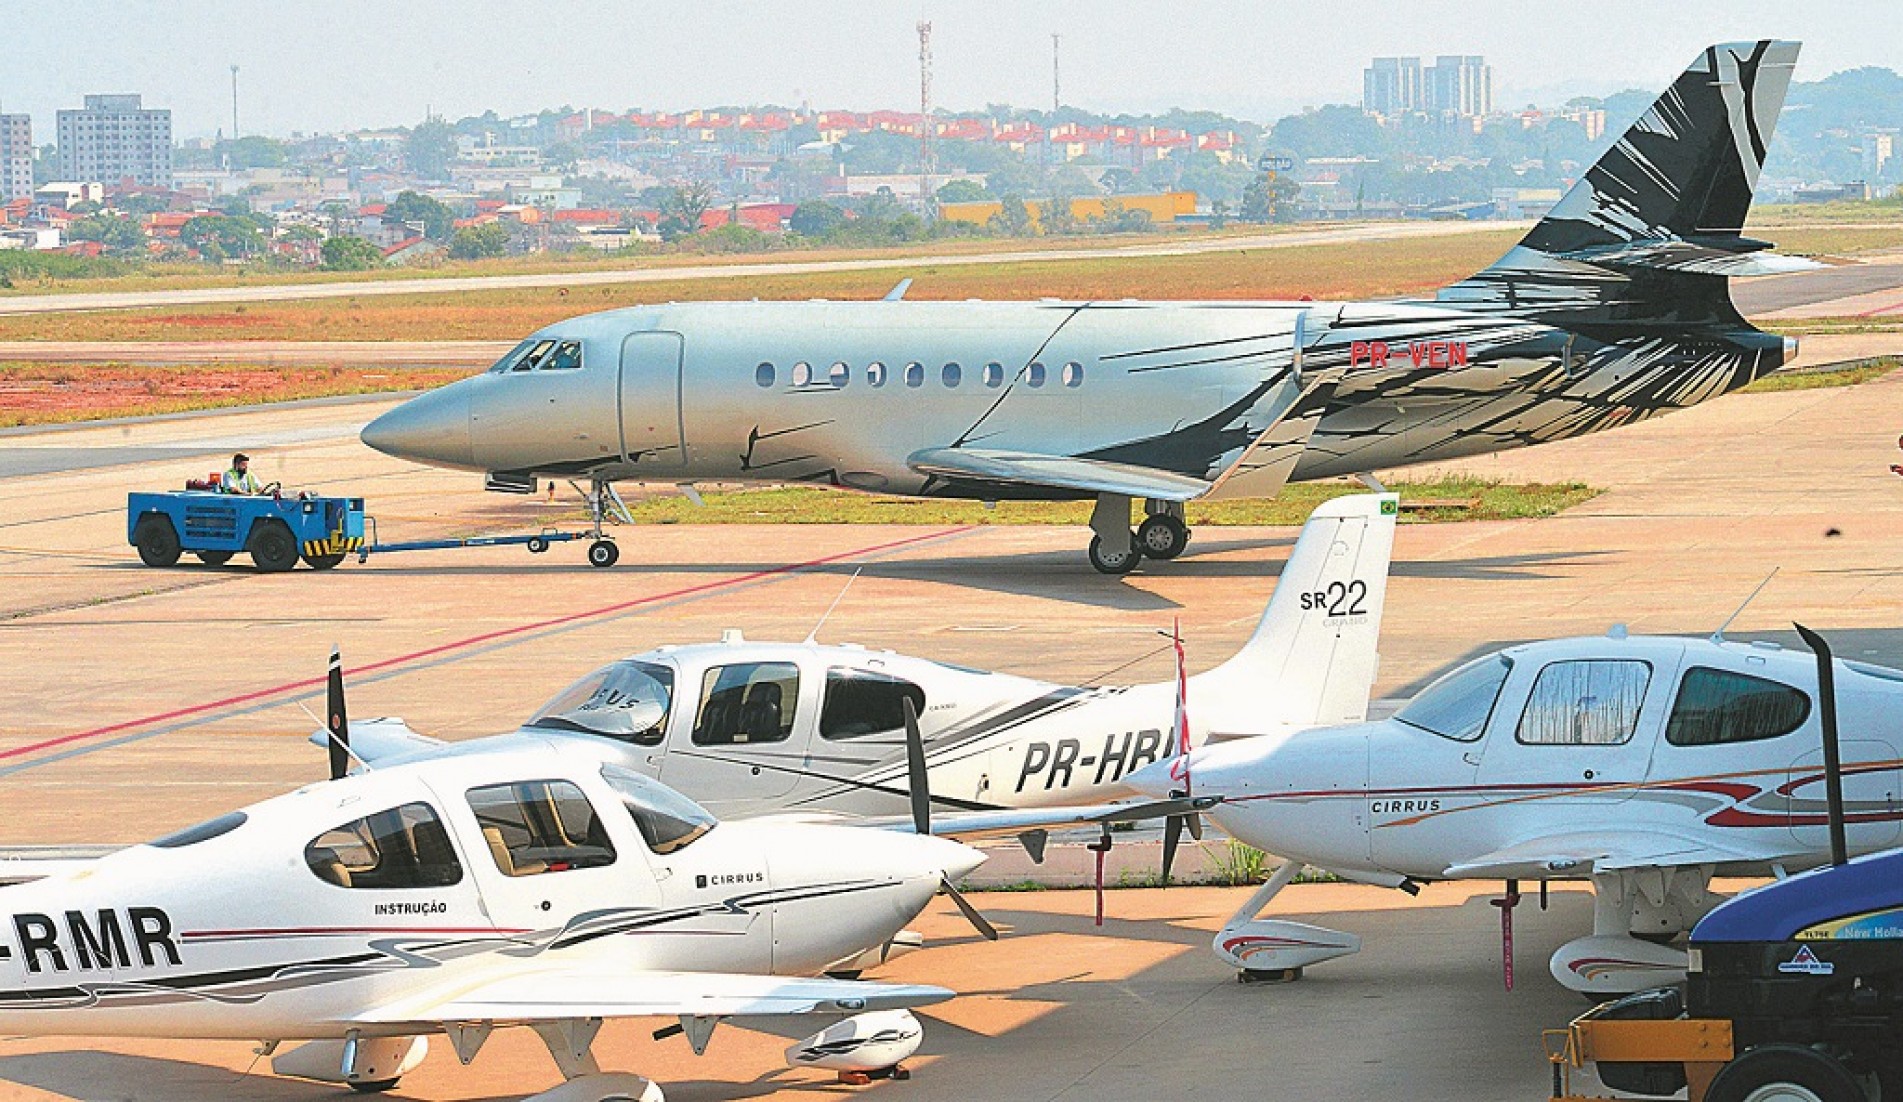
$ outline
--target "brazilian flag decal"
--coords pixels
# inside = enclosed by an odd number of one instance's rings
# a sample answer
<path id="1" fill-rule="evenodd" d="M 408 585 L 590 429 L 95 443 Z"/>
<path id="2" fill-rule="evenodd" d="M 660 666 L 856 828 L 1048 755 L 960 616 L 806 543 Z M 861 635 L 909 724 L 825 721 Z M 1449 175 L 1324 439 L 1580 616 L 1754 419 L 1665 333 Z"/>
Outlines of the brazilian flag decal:
<path id="1" fill-rule="evenodd" d="M 1398 511 L 1398 499 L 1391 498 L 1381 501 L 1380 508 L 1381 515 L 1388 516 L 1397 515 Z"/>

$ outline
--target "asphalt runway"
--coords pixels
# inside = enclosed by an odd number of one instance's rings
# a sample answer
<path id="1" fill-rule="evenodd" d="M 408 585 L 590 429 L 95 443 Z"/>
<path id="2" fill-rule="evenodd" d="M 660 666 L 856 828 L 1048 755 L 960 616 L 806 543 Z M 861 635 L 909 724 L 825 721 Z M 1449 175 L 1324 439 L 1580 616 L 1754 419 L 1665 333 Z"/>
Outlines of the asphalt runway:
<path id="1" fill-rule="evenodd" d="M 1761 317 L 1792 309 L 1882 292 L 1897 291 L 1903 301 L 1903 257 L 1885 255 L 1862 262 L 1781 276 L 1735 281 L 1732 285 L 1732 296 L 1741 313 L 1748 317 Z"/>
<path id="2" fill-rule="evenodd" d="M 343 646 L 356 716 L 399 715 L 428 733 L 459 739 L 509 728 L 579 675 L 615 657 L 736 627 L 757 638 L 801 639 L 858 573 L 821 635 L 1066 682 L 1165 680 L 1173 667 L 1153 633 L 1180 616 L 1195 670 L 1222 661 L 1252 629 L 1296 534 L 1293 528 L 1200 529 L 1184 559 L 1113 580 L 1083 562 L 1083 529 L 989 526 L 665 526 L 622 532 L 622 565 L 592 571 L 570 545 L 533 557 L 513 548 L 390 556 L 320 574 L 258 575 L 242 565 L 146 570 L 124 541 L 124 493 L 203 474 L 205 456 L 242 446 L 262 479 L 364 494 L 389 539 L 573 524 L 576 503 L 481 493 L 477 479 L 411 467 L 362 448 L 353 431 L 388 403 L 365 401 L 9 435 L 0 445 L 6 457 L 111 454 L 127 462 L 0 479 L 0 846 L 134 842 L 316 779 L 324 763 L 305 740 L 330 645 Z M 1561 1024 L 1582 1005 L 1544 976 L 1545 956 L 1586 927 L 1585 897 L 1561 892 L 1554 912 L 1521 911 L 1518 990 L 1502 991 L 1492 885 L 1435 887 L 1420 903 L 1377 889 L 1298 886 L 1277 909 L 1365 934 L 1368 949 L 1289 988 L 1240 987 L 1203 947 L 1243 892 L 1178 889 L 1113 893 L 1111 927 L 1090 927 L 1088 893 L 990 894 L 979 901 L 1017 935 L 983 945 L 944 907 L 924 926 L 934 947 L 890 965 L 889 977 L 946 983 L 965 996 L 932 1012 L 918 1080 L 873 1090 L 902 1097 L 1145 1100 L 1189 1094 L 1474 1099 L 1544 1097 L 1538 1029 Z M 1403 527 L 1397 537 L 1376 694 L 1389 698 L 1493 641 L 1607 630 L 1712 632 L 1775 566 L 1780 573 L 1731 628 L 1737 638 L 1786 632 L 1794 619 L 1833 634 L 1845 656 L 1903 664 L 1903 483 L 1887 471 L 1903 421 L 1903 375 L 1854 387 L 1728 397 L 1667 418 L 1560 444 L 1445 466 L 1501 480 L 1583 480 L 1607 492 L 1555 519 Z M 253 1059 L 242 1045 L 0 1039 L 0 1099 L 337 1098 L 330 1089 L 241 1074 Z M 724 1027 L 703 1060 L 629 1022 L 608 1028 L 603 1063 L 659 1076 L 676 1100 L 833 1093 L 815 1074 L 780 1069 L 781 1038 Z M 447 1099 L 517 1097 L 554 1083 L 546 1055 L 526 1037 L 501 1036 L 470 1070 L 439 1050 L 398 1096 Z"/>

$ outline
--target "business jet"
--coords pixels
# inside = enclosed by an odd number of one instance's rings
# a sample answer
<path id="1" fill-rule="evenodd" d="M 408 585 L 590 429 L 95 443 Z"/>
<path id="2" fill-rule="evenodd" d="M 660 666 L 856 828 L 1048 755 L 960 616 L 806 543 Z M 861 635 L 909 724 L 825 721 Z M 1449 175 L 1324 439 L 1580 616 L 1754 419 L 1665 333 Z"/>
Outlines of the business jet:
<path id="1" fill-rule="evenodd" d="M 1617 628 L 1606 636 L 1541 641 L 1486 654 L 1444 675 L 1384 721 L 1298 733 L 1280 742 L 1242 740 L 1195 750 L 1185 762 L 1151 765 L 1128 780 L 1140 792 L 1183 791 L 1185 769 L 1195 792 L 1223 797 L 1209 814 L 1230 835 L 1286 861 L 1214 938 L 1217 954 L 1249 976 L 1298 976 L 1301 968 L 1360 950 L 1358 936 L 1307 924 L 1254 917 L 1306 865 L 1356 881 L 1413 891 L 1428 880 L 1504 880 L 1503 941 L 1511 985 L 1511 909 L 1525 880 L 1589 880 L 1595 895 L 1592 933 L 1562 945 L 1549 964 L 1561 985 L 1598 998 L 1682 981 L 1687 954 L 1670 943 L 1721 900 L 1709 889 L 1713 875 L 1777 875 L 1824 862 L 1830 856 L 1824 748 L 1841 721 L 1842 797 L 1849 849 L 1864 853 L 1897 845 L 1903 825 L 1903 774 L 1895 718 L 1903 709 L 1903 671 L 1829 658 L 1824 640 L 1803 632 L 1821 660 L 1768 643 L 1627 634 Z"/>
<path id="2" fill-rule="evenodd" d="M 725 817 L 792 812 L 877 816 L 905 814 L 914 792 L 928 787 L 932 802 L 948 810 L 938 828 L 962 837 L 1017 834 L 1037 859 L 1049 829 L 1163 817 L 1173 839 L 1202 805 L 1169 802 L 1103 803 L 1134 795 L 1122 781 L 1140 768 L 1210 739 L 1279 733 L 1364 719 L 1378 662 L 1377 646 L 1398 505 L 1396 495 L 1356 494 L 1326 501 L 1310 515 L 1250 640 L 1229 661 L 1186 680 L 1195 705 L 1178 737 L 1179 682 L 1107 687 L 1067 686 L 850 645 L 754 642 L 731 630 L 720 642 L 665 646 L 603 666 L 559 693 L 520 729 L 527 736 L 590 735 L 626 748 L 628 767 L 677 788 Z M 408 728 L 399 718 L 361 724 L 354 745 L 367 757 L 425 752 L 443 745 Z M 903 718 L 908 706 L 920 721 L 927 781 L 916 786 L 910 777 Z"/>
<path id="3" fill-rule="evenodd" d="M 786 1051 L 789 1064 L 864 1076 L 888 1074 L 920 1045 L 920 1024 L 906 1010 L 953 997 L 942 987 L 869 983 L 820 975 L 888 946 L 937 893 L 984 861 L 980 852 L 937 836 L 779 818 L 723 823 L 684 796 L 622 765 L 618 743 L 561 737 L 478 740 L 372 766 L 350 748 L 336 664 L 332 664 L 332 778 L 92 861 L 7 862 L 0 903 L 0 1034 L 262 1039 L 278 1073 L 382 1092 L 424 1058 L 429 1036 L 444 1034 L 467 1065 L 497 1027 L 528 1026 L 542 1039 L 566 1083 L 537 1099 L 662 1099 L 660 1088 L 637 1076 L 601 1073 L 590 1046 L 606 1017 L 677 1018 L 656 1036 L 684 1033 L 698 1054 L 721 1019 L 816 1014 L 832 1023 Z M 278 1054 L 281 1041 L 310 1042 Z"/>
<path id="4" fill-rule="evenodd" d="M 1186 501 L 1275 496 L 1286 482 L 1359 474 L 1558 440 L 1639 421 L 1725 394 L 1781 366 L 1796 346 L 1747 324 L 1731 302 L 1727 279 L 1810 267 L 1740 234 L 1799 50 L 1797 42 L 1758 41 L 1709 47 L 1514 249 L 1489 268 L 1415 302 L 903 302 L 904 280 L 885 301 L 664 304 L 567 319 L 531 335 L 486 373 L 419 396 L 369 423 L 361 437 L 372 448 L 417 462 L 486 473 L 490 490 L 531 493 L 545 476 L 585 480 L 596 540 L 589 561 L 609 567 L 620 555 L 601 523 L 625 512 L 613 483 L 802 482 L 887 494 L 974 499 L 1094 499 L 1089 561 L 1106 574 L 1177 556 L 1187 547 Z M 1145 516 L 1133 532 L 1130 512 L 1140 498 Z"/>

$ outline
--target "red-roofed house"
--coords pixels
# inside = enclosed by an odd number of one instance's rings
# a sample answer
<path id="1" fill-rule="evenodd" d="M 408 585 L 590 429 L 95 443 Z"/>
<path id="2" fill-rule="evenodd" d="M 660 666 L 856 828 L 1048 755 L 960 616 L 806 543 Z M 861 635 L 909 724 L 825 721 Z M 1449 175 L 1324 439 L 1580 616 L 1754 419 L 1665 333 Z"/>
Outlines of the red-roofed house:
<path id="1" fill-rule="evenodd" d="M 740 224 L 765 232 L 783 232 L 787 227 L 797 205 L 782 203 L 742 205 L 738 211 Z M 701 229 L 710 229 L 728 224 L 732 212 L 731 208 L 716 208 L 704 212 L 701 219 Z"/>

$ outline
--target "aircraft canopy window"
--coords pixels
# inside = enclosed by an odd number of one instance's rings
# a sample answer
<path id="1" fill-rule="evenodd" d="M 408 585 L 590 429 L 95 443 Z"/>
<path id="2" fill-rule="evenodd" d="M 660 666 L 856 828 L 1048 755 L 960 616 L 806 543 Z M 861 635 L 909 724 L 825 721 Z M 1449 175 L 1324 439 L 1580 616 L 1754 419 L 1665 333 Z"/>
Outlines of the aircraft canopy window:
<path id="1" fill-rule="evenodd" d="M 1666 731 L 1667 743 L 1679 746 L 1716 745 L 1775 738 L 1796 731 L 1810 715 L 1811 699 L 1804 691 L 1775 681 L 1745 674 L 1695 666 L 1683 675 Z"/>
<path id="2" fill-rule="evenodd" d="M 903 729 L 903 700 L 909 697 L 913 702 L 915 714 L 922 715 L 925 707 L 925 693 L 920 687 L 907 681 L 877 672 L 846 668 L 828 670 L 819 724 L 820 736 L 832 740 L 852 739 Z"/>
<path id="3" fill-rule="evenodd" d="M 222 836 L 236 829 L 247 821 L 247 815 L 240 810 L 183 829 L 150 842 L 152 847 L 170 849 L 181 848 Z"/>
<path id="4" fill-rule="evenodd" d="M 550 340 L 532 338 L 522 342 L 499 359 L 490 369 L 491 373 L 502 373 L 514 370 L 529 370 L 532 366 L 535 352 L 545 353 L 554 342 Z M 530 366 L 519 366 L 526 363 Z"/>
<path id="5" fill-rule="evenodd" d="M 648 777 L 611 765 L 602 767 L 602 776 L 620 797 L 642 837 L 652 852 L 663 855 L 679 851 L 711 830 L 718 822 L 710 813 L 683 795 Z"/>
<path id="6" fill-rule="evenodd" d="M 1482 736 L 1513 663 L 1504 655 L 1496 654 L 1483 657 L 1460 667 L 1439 679 L 1419 694 L 1394 716 L 1396 720 L 1443 737 L 1464 742 L 1477 740 Z"/>
<path id="7" fill-rule="evenodd" d="M 1649 663 L 1633 660 L 1576 660 L 1551 663 L 1540 670 L 1525 706 L 1516 735 L 1519 742 L 1531 745 L 1621 745 L 1633 737 L 1652 671 Z"/>
<path id="8" fill-rule="evenodd" d="M 568 687 L 529 720 L 528 727 L 589 734 L 645 746 L 659 745 L 663 739 L 674 688 L 674 671 L 666 666 L 635 660 L 624 660 L 597 670 Z"/>
<path id="9" fill-rule="evenodd" d="M 574 783 L 561 780 L 541 780 L 476 787 L 466 794 L 497 868 L 507 876 L 517 877 L 606 866 L 614 863 L 615 853 L 604 826 L 591 803 Z"/>
<path id="10" fill-rule="evenodd" d="M 320 835 L 304 849 L 305 863 L 318 878 L 340 887 L 356 889 L 409 889 L 447 887 L 461 882 L 462 869 L 439 816 L 428 804 L 417 802 L 378 812 L 346 823 Z"/>
<path id="11" fill-rule="evenodd" d="M 783 662 L 739 663 L 709 669 L 704 676 L 699 709 L 691 743 L 700 746 L 768 743 L 786 740 L 791 734 L 798 699 L 799 673 L 795 664 Z"/>

